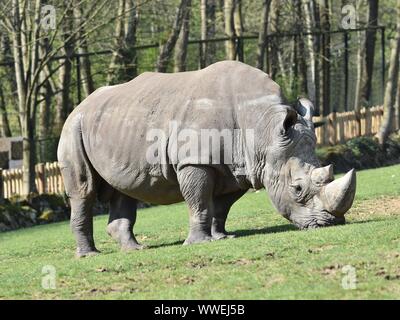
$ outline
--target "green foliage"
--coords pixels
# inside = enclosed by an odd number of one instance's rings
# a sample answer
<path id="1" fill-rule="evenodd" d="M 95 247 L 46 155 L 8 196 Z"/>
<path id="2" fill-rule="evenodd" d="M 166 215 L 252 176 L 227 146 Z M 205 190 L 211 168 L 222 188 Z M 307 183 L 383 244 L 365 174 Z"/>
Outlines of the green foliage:
<path id="1" fill-rule="evenodd" d="M 380 150 L 380 147 L 376 140 L 375 140 L 371 137 L 359 137 L 352 139 L 347 142 L 346 145 L 353 153 L 355 157 L 359 158 L 366 154 L 369 155 L 373 155 L 377 154 Z"/>
<path id="2" fill-rule="evenodd" d="M 323 165 L 333 164 L 336 172 L 343 172 L 353 168 L 359 169 L 374 168 L 386 165 L 397 163 L 400 161 L 400 141 L 399 134 L 392 135 L 385 146 L 380 146 L 377 140 L 372 137 L 360 137 L 349 140 L 345 144 L 327 147 L 318 148 L 316 153 L 318 157 Z"/>
<path id="3" fill-rule="evenodd" d="M 398 279 L 400 215 L 385 216 L 383 211 L 373 215 L 367 209 L 361 216 L 350 212 L 347 225 L 307 231 L 298 231 L 275 211 L 263 192 L 247 194 L 233 206 L 226 228 L 236 234 L 238 238 L 190 246 L 181 245 L 187 234 L 187 207 L 183 204 L 157 207 L 139 210 L 135 231 L 139 240 L 151 248 L 145 250 L 129 253 L 120 252 L 116 244 L 105 234 L 106 216 L 95 217 L 95 238 L 102 255 L 78 260 L 73 258 L 75 244 L 67 222 L 58 223 L 0 234 L 0 298 L 79 299 L 242 299 L 364 299 L 385 299 L 398 298 L 400 291 L 400 283 Z M 359 172 L 357 188 L 356 205 L 378 201 L 384 196 L 400 197 L 399 165 L 390 167 Z M 42 269 L 46 264 L 56 267 L 56 290 L 46 290 L 41 287 Z M 345 291 L 342 286 L 342 266 L 351 265 L 356 269 L 357 289 Z"/>

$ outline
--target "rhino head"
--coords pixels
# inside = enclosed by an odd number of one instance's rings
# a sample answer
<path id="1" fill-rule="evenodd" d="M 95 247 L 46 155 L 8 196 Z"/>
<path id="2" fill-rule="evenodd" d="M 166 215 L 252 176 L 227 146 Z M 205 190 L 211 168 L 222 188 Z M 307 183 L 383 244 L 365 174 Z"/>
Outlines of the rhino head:
<path id="1" fill-rule="evenodd" d="M 272 111 L 274 121 L 273 132 L 268 133 L 268 145 L 266 149 L 265 159 L 262 177 L 262 183 L 267 190 L 274 205 L 281 214 L 301 229 L 307 229 L 346 223 L 344 215 L 350 208 L 354 199 L 356 187 L 356 176 L 354 170 L 350 171 L 341 178 L 334 180 L 332 164 L 322 168 L 315 154 L 316 140 L 312 118 L 314 111 L 312 103 L 308 99 L 300 98 L 294 107 L 278 105 Z"/>

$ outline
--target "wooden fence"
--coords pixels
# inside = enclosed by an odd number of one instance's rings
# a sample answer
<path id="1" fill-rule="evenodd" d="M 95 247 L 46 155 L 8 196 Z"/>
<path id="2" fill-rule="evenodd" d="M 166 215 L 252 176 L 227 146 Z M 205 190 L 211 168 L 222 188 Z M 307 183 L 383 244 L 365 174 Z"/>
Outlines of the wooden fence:
<path id="1" fill-rule="evenodd" d="M 35 182 L 39 194 L 47 193 L 45 194 L 59 194 L 64 192 L 64 186 L 60 170 L 57 161 L 52 163 L 40 163 L 35 166 L 35 176 L 36 174 Z M 0 198 L 8 198 L 19 195 L 23 194 L 23 186 L 22 182 L 23 170 L 21 169 L 0 170 L 0 179 L 3 184 L 2 195 L 0 193 Z"/>
<path id="2" fill-rule="evenodd" d="M 316 128 L 317 141 L 318 145 L 333 145 L 343 143 L 350 139 L 360 136 L 370 136 L 375 134 L 378 132 L 382 122 L 383 116 L 383 106 L 376 106 L 374 107 L 361 109 L 358 120 L 354 111 L 339 113 L 332 113 L 324 117 L 314 117 L 313 121 L 322 121 L 325 123 L 323 126 Z M 397 117 L 393 117 L 392 131 L 395 131 L 400 129 L 396 120 Z"/>
<path id="3" fill-rule="evenodd" d="M 326 125 L 316 128 L 316 133 L 318 144 L 323 145 L 342 143 L 354 137 L 376 134 L 380 127 L 383 116 L 383 106 L 378 106 L 368 109 L 362 108 L 358 122 L 354 111 L 341 113 L 331 114 L 325 117 L 315 117 L 314 121 L 324 121 Z M 39 194 L 47 193 L 54 194 L 64 193 L 64 187 L 62 178 L 57 161 L 52 163 L 41 163 L 35 166 L 36 182 L 36 186 Z M 23 193 L 22 186 L 22 169 L 0 170 L 0 197 L 9 198 Z M 399 130 L 398 123 L 394 116 L 393 130 Z M 1 183 L 4 187 L 1 191 Z"/>

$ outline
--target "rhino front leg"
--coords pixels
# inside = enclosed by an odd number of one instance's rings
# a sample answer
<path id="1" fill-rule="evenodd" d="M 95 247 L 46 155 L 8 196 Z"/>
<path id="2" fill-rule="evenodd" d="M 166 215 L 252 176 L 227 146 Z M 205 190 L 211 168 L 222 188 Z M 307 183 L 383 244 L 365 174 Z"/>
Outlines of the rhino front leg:
<path id="1" fill-rule="evenodd" d="M 71 219 L 70 223 L 72 231 L 75 235 L 77 246 L 76 257 L 83 257 L 95 254 L 99 252 L 95 246 L 93 235 L 93 222 L 92 209 L 94 200 L 93 196 L 86 198 L 70 198 L 71 210 Z"/>
<path id="2" fill-rule="evenodd" d="M 212 197 L 214 185 L 214 174 L 213 169 L 203 166 L 187 166 L 178 171 L 178 179 L 182 194 L 189 208 L 189 222 L 190 226 L 188 238 L 184 241 L 184 245 L 212 241 L 211 230 L 211 226 L 213 214 L 213 201 Z"/>
<path id="3" fill-rule="evenodd" d="M 239 191 L 214 198 L 214 214 L 212 222 L 212 236 L 214 240 L 224 239 L 225 238 L 231 238 L 235 236 L 228 234 L 225 228 L 226 220 L 230 209 L 234 202 L 235 202 L 246 193 L 247 190 L 239 190 Z"/>
<path id="4" fill-rule="evenodd" d="M 121 247 L 121 250 L 128 251 L 142 249 L 145 247 L 138 243 L 133 233 L 133 227 L 136 221 L 137 200 L 132 198 L 117 191 L 115 191 L 110 201 L 110 213 L 108 225 L 106 229 L 107 233 L 115 240 L 118 242 Z"/>

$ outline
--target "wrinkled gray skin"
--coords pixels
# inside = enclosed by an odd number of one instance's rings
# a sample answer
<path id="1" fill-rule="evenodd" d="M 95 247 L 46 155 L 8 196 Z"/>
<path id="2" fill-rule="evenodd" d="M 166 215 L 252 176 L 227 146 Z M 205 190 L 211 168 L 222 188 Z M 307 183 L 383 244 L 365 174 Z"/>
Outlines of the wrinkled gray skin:
<path id="1" fill-rule="evenodd" d="M 97 252 L 93 238 L 92 207 L 95 197 L 110 203 L 110 216 L 107 231 L 126 251 L 144 248 L 136 240 L 132 231 L 136 218 L 136 200 L 157 204 L 168 204 L 185 201 L 189 207 L 190 229 L 185 244 L 189 244 L 226 238 L 225 222 L 230 208 L 249 188 L 259 189 L 265 187 L 278 211 L 297 226 L 303 229 L 344 223 L 344 214 L 351 206 L 355 191 L 355 175 L 352 170 L 343 178 L 333 181 L 332 170 L 330 166 L 321 169 L 314 152 L 316 140 L 312 123 L 313 106 L 308 99 L 300 99 L 294 107 L 286 104 L 281 94 L 280 87 L 263 72 L 239 62 L 227 61 L 214 64 L 200 71 L 171 74 L 145 73 L 127 83 L 110 87 L 100 88 L 83 101 L 69 116 L 63 128 L 58 150 L 58 158 L 64 180 L 66 191 L 71 203 L 71 226 L 77 241 L 77 256 L 86 256 Z M 155 140 L 147 141 L 146 134 L 152 129 L 156 128 L 168 133 L 170 120 L 179 123 L 179 128 L 204 129 L 255 129 L 254 157 L 249 157 L 250 147 L 243 135 L 236 135 L 233 142 L 233 164 L 198 164 L 189 157 L 180 158 L 177 163 L 161 164 L 150 164 L 146 158 L 146 152 Z M 174 149 L 168 143 L 162 151 L 170 159 L 174 159 Z M 245 169 L 247 174 L 241 174 L 237 169 Z"/>

